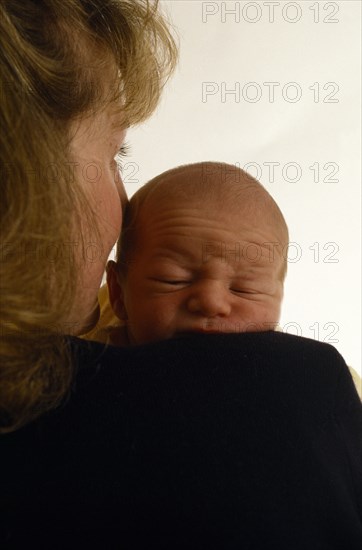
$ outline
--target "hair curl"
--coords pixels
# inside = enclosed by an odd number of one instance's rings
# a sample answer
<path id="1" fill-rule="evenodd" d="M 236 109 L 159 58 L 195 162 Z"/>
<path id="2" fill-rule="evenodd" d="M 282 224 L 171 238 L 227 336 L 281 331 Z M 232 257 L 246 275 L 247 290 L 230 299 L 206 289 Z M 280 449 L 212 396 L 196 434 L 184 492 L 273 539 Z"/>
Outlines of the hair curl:
<path id="1" fill-rule="evenodd" d="M 158 10 L 158 0 L 3 0 L 0 5 L 1 127 L 1 167 L 0 181 L 2 198 L 0 209 L 1 238 L 0 287 L 1 296 L 0 355 L 0 428 L 2 432 L 12 431 L 58 405 L 68 392 L 74 369 L 66 338 L 65 320 L 73 303 L 82 266 L 77 265 L 71 245 L 76 230 L 81 236 L 81 218 L 93 219 L 82 186 L 70 176 L 70 122 L 98 111 L 113 102 L 119 107 L 120 125 L 133 125 L 146 119 L 156 107 L 163 87 L 176 62 L 177 49 L 168 25 Z M 113 76 L 113 84 L 108 91 L 104 85 L 104 72 Z"/>

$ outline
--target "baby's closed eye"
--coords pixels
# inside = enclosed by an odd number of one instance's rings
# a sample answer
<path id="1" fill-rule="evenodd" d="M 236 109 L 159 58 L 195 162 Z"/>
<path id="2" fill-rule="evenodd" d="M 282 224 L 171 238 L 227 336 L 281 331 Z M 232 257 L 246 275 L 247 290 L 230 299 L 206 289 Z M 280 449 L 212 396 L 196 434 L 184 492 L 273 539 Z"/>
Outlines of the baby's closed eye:
<path id="1" fill-rule="evenodd" d="M 176 285 L 185 284 L 191 281 L 184 279 L 169 278 L 161 277 L 150 277 L 149 280 L 170 285 Z"/>
<path id="2" fill-rule="evenodd" d="M 164 266 L 160 265 L 150 270 L 147 277 L 149 282 L 161 288 L 170 289 L 175 289 L 182 288 L 190 284 L 193 280 L 192 273 L 188 270 L 178 265 L 168 264 Z"/>

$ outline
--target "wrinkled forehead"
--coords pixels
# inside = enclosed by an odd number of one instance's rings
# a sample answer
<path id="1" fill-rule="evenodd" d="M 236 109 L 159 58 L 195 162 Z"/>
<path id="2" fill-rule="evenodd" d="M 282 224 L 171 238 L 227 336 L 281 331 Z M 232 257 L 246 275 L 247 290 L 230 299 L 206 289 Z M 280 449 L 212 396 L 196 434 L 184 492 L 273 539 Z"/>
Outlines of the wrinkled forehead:
<path id="1" fill-rule="evenodd" d="M 245 207 L 245 203 L 238 204 L 235 200 L 230 202 L 219 198 L 201 197 L 197 195 L 193 197 L 188 193 L 183 194 L 171 194 L 159 200 L 155 198 L 142 208 L 137 220 L 136 231 L 141 242 L 152 242 L 157 244 L 161 241 L 170 248 L 182 241 L 186 244 L 188 240 L 214 243 L 217 248 L 219 242 L 227 246 L 235 246 L 235 243 L 266 242 L 279 242 L 284 245 L 285 239 L 277 223 L 262 213 L 257 213 L 253 205 Z"/>
<path id="2" fill-rule="evenodd" d="M 153 262 L 157 263 L 161 261 L 194 269 L 198 269 L 209 264 L 214 261 L 222 262 L 235 272 L 244 272 L 246 268 L 252 274 L 262 273 L 281 272 L 284 261 L 283 256 L 284 244 L 278 235 L 265 224 L 259 225 L 255 223 L 255 218 L 237 215 L 215 207 L 211 210 L 205 208 L 205 205 L 195 205 L 184 201 L 177 205 L 168 202 L 165 209 L 152 212 L 144 212 L 142 223 L 137 234 L 137 245 L 134 249 L 135 254 L 143 256 L 144 265 L 148 265 Z"/>
<path id="3" fill-rule="evenodd" d="M 206 219 L 224 220 L 225 225 L 237 228 L 239 224 L 250 227 L 268 224 L 271 228 L 278 223 L 274 202 L 261 185 L 238 168 L 227 165 L 211 165 L 207 163 L 200 163 L 164 174 L 153 180 L 152 187 L 143 201 L 139 210 L 142 214 L 142 218 L 164 216 L 166 211 L 171 215 L 175 216 L 178 212 L 193 211 Z"/>

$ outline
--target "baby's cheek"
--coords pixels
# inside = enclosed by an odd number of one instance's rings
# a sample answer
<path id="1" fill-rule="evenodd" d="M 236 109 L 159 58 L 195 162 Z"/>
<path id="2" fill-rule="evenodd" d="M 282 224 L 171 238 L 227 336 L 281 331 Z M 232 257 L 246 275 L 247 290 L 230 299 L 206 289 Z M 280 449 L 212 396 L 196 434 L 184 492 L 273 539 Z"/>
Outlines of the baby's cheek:
<path id="1" fill-rule="evenodd" d="M 271 330 L 278 323 L 279 317 L 279 309 L 275 302 L 271 303 L 263 302 L 254 302 L 250 301 L 246 305 L 240 315 L 239 322 L 242 327 L 241 332 L 251 332 Z"/>
<path id="2" fill-rule="evenodd" d="M 280 316 L 280 301 L 275 299 L 271 303 L 265 304 L 264 308 L 260 311 L 259 318 L 259 323 L 263 326 L 263 330 L 270 330 L 274 328 L 277 324 L 279 320 Z"/>
<path id="3" fill-rule="evenodd" d="M 175 327 L 175 321 L 174 316 L 168 307 L 161 303 L 156 304 L 153 300 L 142 312 L 142 317 L 139 317 L 139 322 L 136 328 L 138 334 L 138 338 L 143 340 L 144 343 L 149 342 L 164 340 L 172 337 Z"/>

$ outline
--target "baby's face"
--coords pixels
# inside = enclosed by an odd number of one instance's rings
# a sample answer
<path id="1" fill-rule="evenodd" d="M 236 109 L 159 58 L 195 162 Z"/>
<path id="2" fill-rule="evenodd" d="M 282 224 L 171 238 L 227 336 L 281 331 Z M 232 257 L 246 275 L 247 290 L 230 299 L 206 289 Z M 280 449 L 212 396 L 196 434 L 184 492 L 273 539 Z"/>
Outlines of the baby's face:
<path id="1" fill-rule="evenodd" d="M 224 332 L 228 333 L 270 330 L 278 323 L 283 292 L 282 271 L 283 266 L 282 247 L 271 244 L 277 241 L 276 233 L 265 223 L 256 222 L 251 213 L 247 214 L 224 212 L 214 205 L 173 204 L 169 202 L 159 208 L 155 207 L 146 212 L 141 212 L 137 233 L 137 246 L 129 266 L 126 278 L 122 285 L 123 301 L 126 314 L 129 338 L 133 345 L 166 339 L 191 332 Z"/>

